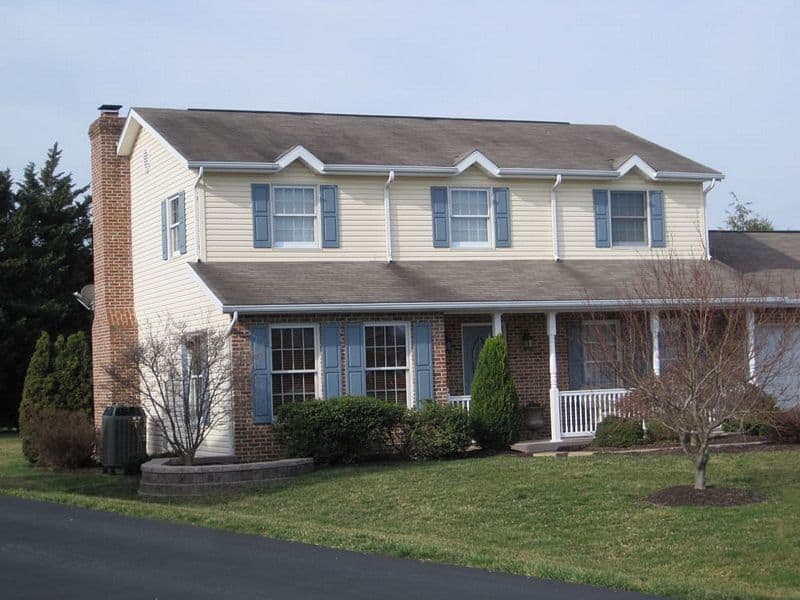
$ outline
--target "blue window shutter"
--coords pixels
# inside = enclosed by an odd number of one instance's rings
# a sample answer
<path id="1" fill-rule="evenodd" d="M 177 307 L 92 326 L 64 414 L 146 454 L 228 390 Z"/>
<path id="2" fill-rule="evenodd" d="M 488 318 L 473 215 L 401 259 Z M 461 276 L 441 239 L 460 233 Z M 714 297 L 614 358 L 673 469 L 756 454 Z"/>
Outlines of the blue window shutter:
<path id="1" fill-rule="evenodd" d="M 252 368 L 253 422 L 257 424 L 268 424 L 273 422 L 273 415 L 271 381 L 271 348 L 270 331 L 268 326 L 257 326 L 250 329 L 251 342 Z"/>
<path id="2" fill-rule="evenodd" d="M 363 325 L 360 323 L 346 323 L 345 328 L 346 358 L 347 364 L 347 393 L 351 396 L 365 395 L 366 385 L 366 381 L 363 332 Z"/>
<path id="3" fill-rule="evenodd" d="M 161 223 L 162 245 L 162 260 L 168 260 L 169 256 L 168 241 L 167 228 L 168 230 L 167 219 L 167 201 L 165 200 L 161 202 Z"/>
<path id="4" fill-rule="evenodd" d="M 322 248 L 339 248 L 338 199 L 338 186 L 332 185 L 320 185 L 322 221 Z"/>
<path id="5" fill-rule="evenodd" d="M 511 247 L 510 226 L 510 196 L 508 188 L 493 188 L 495 225 L 495 247 Z"/>
<path id="6" fill-rule="evenodd" d="M 431 187 L 432 224 L 433 240 L 433 246 L 436 248 L 444 248 L 449 247 L 448 222 L 448 208 L 447 187 Z"/>
<path id="7" fill-rule="evenodd" d="M 320 326 L 324 382 L 324 389 L 323 396 L 325 399 L 334 398 L 341 396 L 341 371 L 339 325 L 336 323 L 328 323 Z"/>
<path id="8" fill-rule="evenodd" d="M 413 342 L 416 379 L 416 402 L 417 408 L 421 408 L 423 402 L 427 400 L 433 399 L 433 366 L 432 343 L 432 327 L 430 322 L 417 322 L 413 324 L 412 336 Z"/>
<path id="9" fill-rule="evenodd" d="M 650 236 L 651 247 L 660 248 L 666 247 L 665 225 L 664 204 L 664 197 L 662 191 L 649 191 L 650 220 L 651 224 L 651 238 Z"/>
<path id="10" fill-rule="evenodd" d="M 569 389 L 577 390 L 584 388 L 584 363 L 582 333 L 582 321 L 570 321 L 567 326 L 568 346 L 568 359 Z"/>
<path id="11" fill-rule="evenodd" d="M 178 213 L 180 219 L 178 229 L 178 249 L 181 254 L 186 254 L 186 224 L 185 201 L 185 192 L 178 193 Z"/>
<path id="12" fill-rule="evenodd" d="M 271 228 L 270 219 L 270 186 L 267 184 L 251 184 L 251 190 L 253 225 L 253 246 L 257 248 L 267 248 L 271 247 L 271 239 L 270 232 Z"/>
<path id="13" fill-rule="evenodd" d="M 610 231 L 610 221 L 608 195 L 608 190 L 599 190 L 595 189 L 593 193 L 594 206 L 596 247 L 601 248 L 607 248 L 611 246 Z"/>

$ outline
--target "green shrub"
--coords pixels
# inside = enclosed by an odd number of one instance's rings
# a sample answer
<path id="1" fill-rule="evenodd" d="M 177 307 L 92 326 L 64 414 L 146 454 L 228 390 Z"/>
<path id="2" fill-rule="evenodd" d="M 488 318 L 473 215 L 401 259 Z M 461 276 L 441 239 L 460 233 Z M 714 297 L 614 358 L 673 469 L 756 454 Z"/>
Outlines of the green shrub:
<path id="1" fill-rule="evenodd" d="M 661 441 L 678 441 L 678 434 L 674 431 L 670 429 L 660 421 L 653 419 L 647 419 L 646 423 L 645 442 L 650 443 Z"/>
<path id="2" fill-rule="evenodd" d="M 522 426 L 522 413 L 508 364 L 507 349 L 504 339 L 499 335 L 487 339 L 480 354 L 472 384 L 470 414 L 476 440 L 483 448 L 498 449 L 506 448 L 517 440 Z"/>
<path id="3" fill-rule="evenodd" d="M 42 332 L 37 341 L 27 369 L 19 411 L 19 428 L 23 455 L 31 462 L 36 462 L 38 455 L 34 435 L 34 431 L 41 418 L 39 412 L 44 408 L 52 406 L 55 400 L 55 380 L 53 376 L 53 364 L 51 342 L 48 332 Z"/>
<path id="4" fill-rule="evenodd" d="M 37 464 L 56 469 L 72 469 L 86 466 L 92 464 L 92 459 L 95 443 L 95 432 L 93 424 L 86 415 L 84 411 L 73 411 L 46 407 L 34 411 L 38 418 L 31 422 L 31 430 L 35 443 L 37 454 Z"/>
<path id="5" fill-rule="evenodd" d="M 91 416 L 93 407 L 92 384 L 92 360 L 90 347 L 85 333 L 81 331 L 71 334 L 65 339 L 60 335 L 55 344 L 56 353 L 53 362 L 54 379 L 57 390 L 57 403 L 59 407 L 69 410 L 80 410 Z"/>
<path id="6" fill-rule="evenodd" d="M 318 463 L 351 463 L 365 458 L 387 453 L 389 447 L 393 444 L 398 448 L 403 444 L 405 426 L 408 411 L 405 407 L 369 397 L 343 397 L 323 401 L 315 400 L 289 404 L 278 410 L 277 428 L 279 439 L 286 444 L 290 457 L 313 457 Z"/>
<path id="7" fill-rule="evenodd" d="M 463 454 L 470 445 L 472 438 L 469 414 L 460 407 L 449 405 L 440 405 L 428 400 L 419 412 L 411 412 L 408 417 L 408 436 L 409 456 L 415 460 L 430 460 Z"/>
<path id="8" fill-rule="evenodd" d="M 622 448 L 637 445 L 642 443 L 644 439 L 644 431 L 641 421 L 637 419 L 631 419 L 612 416 L 607 416 L 598 424 L 593 445 L 600 447 L 609 447 Z"/>

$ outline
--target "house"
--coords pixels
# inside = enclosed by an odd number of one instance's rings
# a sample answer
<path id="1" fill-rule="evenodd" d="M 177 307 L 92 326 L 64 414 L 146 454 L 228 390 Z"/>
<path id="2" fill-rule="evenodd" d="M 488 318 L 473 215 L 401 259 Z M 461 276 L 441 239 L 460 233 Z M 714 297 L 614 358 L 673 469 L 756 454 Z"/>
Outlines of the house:
<path id="1" fill-rule="evenodd" d="M 118 106 L 104 105 L 91 127 L 96 299 L 93 331 L 96 416 L 111 402 L 137 402 L 109 392 L 105 368 L 143 328 L 168 316 L 197 325 L 230 328 L 232 367 L 239 376 L 229 399 L 229 418 L 206 442 L 204 451 L 261 460 L 282 454 L 273 431 L 274 413 L 283 404 L 308 399 L 365 394 L 412 407 L 429 398 L 468 406 L 470 385 L 484 339 L 502 332 L 508 344 L 512 373 L 523 405 L 543 407 L 545 427 L 535 434 L 556 439 L 593 434 L 602 410 L 624 394 L 581 349 L 604 335 L 615 335 L 620 310 L 647 310 L 653 324 L 654 347 L 658 349 L 658 307 L 632 307 L 622 301 L 642 262 L 666 254 L 692 261 L 712 259 L 730 271 L 798 270 L 800 246 L 794 234 L 707 233 L 706 193 L 723 174 L 615 126 L 543 122 L 267 112 L 136 108 L 121 118 Z M 608 317 L 589 319 L 587 299 Z M 764 296 L 764 305 L 785 302 Z"/>

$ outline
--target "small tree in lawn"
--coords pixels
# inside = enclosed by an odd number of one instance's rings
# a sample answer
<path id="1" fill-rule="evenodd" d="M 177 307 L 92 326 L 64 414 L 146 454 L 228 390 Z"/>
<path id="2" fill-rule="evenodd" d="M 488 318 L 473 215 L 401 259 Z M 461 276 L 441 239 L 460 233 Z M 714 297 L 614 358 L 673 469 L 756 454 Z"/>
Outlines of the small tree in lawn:
<path id="1" fill-rule="evenodd" d="M 80 411 L 89 417 L 92 415 L 93 404 L 92 375 L 92 360 L 90 347 L 85 333 L 81 331 L 71 334 L 65 338 L 60 335 L 55 345 L 56 351 L 53 363 L 54 378 L 57 386 L 59 399 L 59 406 L 67 410 Z"/>
<path id="2" fill-rule="evenodd" d="M 655 419 L 677 434 L 684 452 L 694 462 L 694 488 L 706 489 L 707 468 L 711 454 L 712 433 L 726 421 L 758 419 L 774 408 L 774 401 L 764 390 L 776 393 L 781 370 L 786 368 L 796 337 L 797 312 L 793 310 L 759 310 L 752 302 L 765 294 L 751 277 L 739 276 L 715 261 L 688 261 L 670 257 L 647 261 L 638 280 L 631 283 L 628 301 L 633 306 L 652 306 L 652 298 L 660 299 L 660 375 L 655 375 L 651 366 L 652 324 L 642 311 L 622 313 L 622 340 L 599 344 L 594 350 L 613 370 L 623 387 L 633 390 L 621 403 L 622 412 L 648 419 Z M 755 378 L 749 371 L 751 360 L 757 364 Z"/>
<path id="3" fill-rule="evenodd" d="M 507 346 L 502 336 L 498 335 L 487 339 L 480 354 L 471 389 L 470 415 L 476 440 L 483 448 L 501 449 L 506 448 L 517 440 L 522 424 L 522 416 L 517 393 L 511 375 L 508 363 Z"/>
<path id="4" fill-rule="evenodd" d="M 181 457 L 184 464 L 191 465 L 199 448 L 214 428 L 227 420 L 226 401 L 231 386 L 231 372 L 227 339 L 223 332 L 211 327 L 195 331 L 185 324 L 170 321 L 166 325 L 147 328 L 138 341 L 125 349 L 121 360 L 107 370 L 112 383 L 112 391 L 141 396 L 144 410 L 158 437 L 165 442 L 169 451 Z"/>

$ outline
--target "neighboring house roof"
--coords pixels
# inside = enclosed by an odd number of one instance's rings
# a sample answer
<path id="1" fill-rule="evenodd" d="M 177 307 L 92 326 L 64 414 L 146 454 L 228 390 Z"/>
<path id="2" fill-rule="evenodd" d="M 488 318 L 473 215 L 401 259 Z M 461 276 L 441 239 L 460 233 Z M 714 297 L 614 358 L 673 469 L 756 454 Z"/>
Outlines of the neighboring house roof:
<path id="1" fill-rule="evenodd" d="M 722 173 L 615 126 L 549 122 L 423 117 L 377 116 L 283 112 L 227 111 L 189 109 L 133 108 L 130 115 L 150 126 L 192 166 L 253 165 L 284 165 L 280 160 L 301 158 L 321 171 L 358 166 L 392 167 L 400 169 L 422 167 L 462 170 L 476 163 L 498 175 L 513 176 L 520 170 L 540 170 L 543 177 L 549 171 L 589 175 L 606 173 L 608 177 L 619 176 L 635 165 L 655 179 L 684 178 L 722 178 Z M 131 150 L 134 133 L 125 132 L 119 148 L 123 154 Z"/>
<path id="2" fill-rule="evenodd" d="M 709 231 L 709 241 L 712 258 L 728 266 L 749 278 L 755 288 L 769 290 L 773 296 L 782 296 L 796 294 L 800 283 L 800 231 L 754 232 Z"/>

